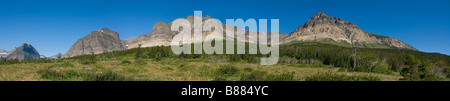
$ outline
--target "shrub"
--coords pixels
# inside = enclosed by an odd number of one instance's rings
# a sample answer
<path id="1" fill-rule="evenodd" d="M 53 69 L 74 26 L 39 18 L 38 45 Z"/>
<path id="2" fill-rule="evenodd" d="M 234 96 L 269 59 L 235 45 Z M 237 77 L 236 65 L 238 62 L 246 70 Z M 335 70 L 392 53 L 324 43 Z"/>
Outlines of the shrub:
<path id="1" fill-rule="evenodd" d="M 288 73 L 283 73 L 279 75 L 271 75 L 266 78 L 265 81 L 295 81 L 294 76 L 295 72 L 290 72 Z"/>
<path id="2" fill-rule="evenodd" d="M 247 67 L 243 69 L 245 72 L 252 72 L 254 70 L 252 68 L 248 67 Z"/>
<path id="3" fill-rule="evenodd" d="M 238 69 L 233 65 L 222 65 L 224 66 L 220 66 L 217 70 L 217 74 L 220 75 L 225 76 L 229 76 L 233 75 L 238 74 L 239 70 L 240 69 Z"/>
<path id="4" fill-rule="evenodd" d="M 132 80 L 132 78 L 127 78 L 112 71 L 107 71 L 104 73 L 93 73 L 95 72 L 89 73 L 80 73 L 72 70 L 64 71 L 66 72 L 47 69 L 42 69 L 44 70 L 39 70 L 37 73 L 41 75 L 41 79 L 42 78 L 54 81 L 67 80 L 72 80 L 75 78 L 80 78 L 85 81 L 121 81 Z"/>
<path id="5" fill-rule="evenodd" d="M 404 80 L 415 81 L 430 81 L 437 80 L 437 79 L 434 74 L 433 75 L 427 67 L 431 64 L 428 62 L 422 61 L 418 59 L 411 55 L 409 55 L 406 59 L 406 65 L 407 67 L 402 69 L 400 73 L 404 78 Z"/>
<path id="6" fill-rule="evenodd" d="M 81 60 L 80 63 L 86 65 L 92 64 L 96 64 L 96 61 L 94 60 Z"/>
<path id="7" fill-rule="evenodd" d="M 254 72 L 249 73 L 251 74 L 241 76 L 240 79 L 240 81 L 259 81 L 264 80 L 267 73 L 265 72 L 258 71 L 254 71 Z"/>
<path id="8" fill-rule="evenodd" d="M 212 81 L 226 81 L 228 80 L 224 77 L 216 76 L 218 77 L 214 77 Z"/>
<path id="9" fill-rule="evenodd" d="M 138 59 L 134 62 L 138 65 L 146 65 L 148 63 L 142 59 Z"/>
<path id="10" fill-rule="evenodd" d="M 124 60 L 120 63 L 125 64 L 131 64 L 131 62 L 127 60 Z"/>
<path id="11" fill-rule="evenodd" d="M 374 76 L 365 75 L 363 76 L 349 76 L 341 74 L 337 74 L 332 72 L 328 72 L 324 73 L 318 73 L 314 75 L 306 77 L 305 81 L 381 81 L 381 78 Z"/>
<path id="12" fill-rule="evenodd" d="M 120 75 L 113 71 L 108 71 L 104 73 L 87 73 L 82 75 L 83 79 L 83 80 L 88 81 L 122 81 L 131 80 L 128 78 L 123 77 L 125 76 Z"/>
<path id="13" fill-rule="evenodd" d="M 387 74 L 391 74 L 392 72 L 390 65 L 385 61 L 384 60 L 380 60 L 375 54 L 364 54 L 366 55 L 361 55 L 360 58 L 357 59 L 357 65 L 354 71 L 367 72 L 380 73 Z"/>
<path id="14" fill-rule="evenodd" d="M 74 65 L 69 62 L 62 62 L 64 63 L 56 64 L 53 66 L 60 67 L 74 67 Z"/>
<path id="15" fill-rule="evenodd" d="M 42 69 L 44 70 L 39 70 L 37 73 L 41 75 L 41 78 L 47 79 L 55 81 L 63 80 L 67 80 L 73 78 L 74 78 L 79 74 L 72 70 L 66 71 L 68 72 L 64 72 L 48 69 Z"/>
<path id="16" fill-rule="evenodd" d="M 127 67 L 129 68 L 123 68 L 123 72 L 124 71 L 132 73 L 138 73 L 140 71 L 138 69 Z"/>
<path id="17" fill-rule="evenodd" d="M 297 59 L 285 56 L 281 57 L 280 56 L 278 63 L 292 64 L 297 64 L 299 61 Z"/>

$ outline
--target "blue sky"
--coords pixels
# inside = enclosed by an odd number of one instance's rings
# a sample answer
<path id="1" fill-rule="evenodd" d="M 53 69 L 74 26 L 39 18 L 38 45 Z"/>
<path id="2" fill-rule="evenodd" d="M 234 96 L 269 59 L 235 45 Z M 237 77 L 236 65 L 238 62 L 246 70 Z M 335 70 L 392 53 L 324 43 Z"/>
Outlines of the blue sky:
<path id="1" fill-rule="evenodd" d="M 93 31 L 106 27 L 119 33 L 121 39 L 125 39 L 147 33 L 152 32 L 152 27 L 155 22 L 169 22 L 177 18 L 185 18 L 196 10 L 203 10 L 203 16 L 209 15 L 220 20 L 241 18 L 246 19 L 252 18 L 259 19 L 280 19 L 280 32 L 285 33 L 290 33 L 308 20 L 317 12 L 324 12 L 329 16 L 335 16 L 354 23 L 367 32 L 393 37 L 401 40 L 421 51 L 428 52 L 437 52 L 445 54 L 450 54 L 450 0 L 444 0 L 353 0 L 278 0 L 262 1 L 230 0 L 225 1 L 207 0 L 201 1 L 193 0 L 173 1 L 163 0 L 154 1 L 122 0 L 36 0 L 31 1 L 17 0 L 0 0 L 0 49 L 10 50 L 23 44 L 28 43 L 32 45 L 43 55 L 50 56 L 60 52 L 66 53 L 74 42 Z"/>

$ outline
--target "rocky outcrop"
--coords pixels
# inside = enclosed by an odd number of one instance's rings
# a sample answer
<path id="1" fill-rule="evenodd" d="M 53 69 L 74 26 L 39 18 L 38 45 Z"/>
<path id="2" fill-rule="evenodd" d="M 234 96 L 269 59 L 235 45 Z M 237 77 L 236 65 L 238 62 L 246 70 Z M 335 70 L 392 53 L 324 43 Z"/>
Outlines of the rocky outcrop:
<path id="1" fill-rule="evenodd" d="M 67 53 L 62 56 L 63 57 L 70 57 L 82 55 L 87 54 L 97 54 L 101 53 L 114 51 L 118 50 L 122 50 L 126 49 L 119 37 L 119 34 L 107 28 L 103 28 L 100 30 L 94 31 L 88 35 L 80 39 L 75 43 L 72 46 Z"/>
<path id="2" fill-rule="evenodd" d="M 24 43 L 23 45 L 19 47 L 14 49 L 8 54 L 6 58 L 9 59 L 13 59 L 26 60 L 31 59 L 35 60 L 40 59 L 40 55 L 38 51 L 32 46 L 30 44 Z"/>
<path id="3" fill-rule="evenodd" d="M 281 43 L 288 43 L 295 40 L 300 41 L 315 41 L 323 39 L 331 39 L 335 41 L 340 42 L 344 41 L 349 43 L 356 42 L 367 44 L 385 45 L 389 47 L 393 47 L 404 48 L 413 50 L 417 50 L 416 49 L 397 39 L 393 38 L 370 33 L 364 31 L 354 24 L 352 22 L 346 21 L 340 18 L 327 16 L 325 13 L 321 12 L 315 14 L 311 19 L 304 24 L 300 26 L 288 36 L 281 41 Z"/>

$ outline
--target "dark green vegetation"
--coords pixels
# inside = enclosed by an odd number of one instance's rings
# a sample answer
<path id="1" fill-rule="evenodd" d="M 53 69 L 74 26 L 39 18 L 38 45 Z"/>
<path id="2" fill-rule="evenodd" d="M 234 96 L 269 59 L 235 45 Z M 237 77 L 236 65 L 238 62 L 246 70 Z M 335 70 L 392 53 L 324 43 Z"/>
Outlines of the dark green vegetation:
<path id="1" fill-rule="evenodd" d="M 406 80 L 417 80 L 427 78 L 426 80 L 434 80 L 438 78 L 449 78 L 450 68 L 450 56 L 445 55 L 436 53 L 426 53 L 417 51 L 402 49 L 385 49 L 363 48 L 359 48 L 357 52 L 357 57 L 355 58 L 350 57 L 352 50 L 351 48 L 341 47 L 334 45 L 312 42 L 300 42 L 298 43 L 291 43 L 287 45 L 280 48 L 280 56 L 285 56 L 292 57 L 296 59 L 309 59 L 320 60 L 323 64 L 328 65 L 332 65 L 337 67 L 341 67 L 348 71 L 370 72 L 379 73 L 389 74 L 393 72 L 401 72 L 402 76 L 405 76 Z M 356 68 L 353 68 L 353 59 L 357 59 L 357 64 Z M 419 73 L 414 73 L 415 71 L 419 71 Z M 420 76 L 416 76 L 420 74 L 424 74 Z M 407 76 L 406 74 L 411 75 Z"/>

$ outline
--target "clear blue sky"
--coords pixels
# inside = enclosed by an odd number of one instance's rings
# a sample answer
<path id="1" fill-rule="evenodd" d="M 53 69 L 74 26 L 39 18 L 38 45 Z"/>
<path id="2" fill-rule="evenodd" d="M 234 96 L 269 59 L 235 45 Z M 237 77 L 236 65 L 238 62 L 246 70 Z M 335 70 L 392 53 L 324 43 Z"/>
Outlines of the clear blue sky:
<path id="1" fill-rule="evenodd" d="M 173 0 L 144 1 L 124 0 L 57 0 L 53 1 L 43 0 L 34 0 L 30 1 L 16 0 L 0 0 L 0 49 L 10 50 L 25 43 L 31 44 L 43 55 L 50 56 L 60 52 L 64 53 L 68 51 L 72 44 L 92 31 L 107 27 L 119 33 L 121 39 L 125 39 L 147 33 L 151 32 L 153 24 L 157 22 L 169 22 L 177 18 L 184 18 L 189 15 L 193 15 L 194 10 L 203 10 L 203 16 L 209 15 L 220 20 L 241 18 L 245 19 L 252 18 L 258 19 L 262 18 L 267 19 L 280 19 L 280 31 L 283 33 L 290 33 L 309 19 L 317 12 L 324 12 L 328 15 L 338 17 L 353 22 L 365 31 L 382 35 L 394 37 L 403 41 L 422 51 L 429 52 L 438 52 L 446 54 L 450 54 L 450 0 L 423 0 L 419 1 L 411 0 L 307 0 L 303 1 L 299 0 L 286 1 L 282 0 L 259 1 L 233 0 L 219 1 L 221 0 L 206 0 L 202 1 L 190 0 L 177 1 Z"/>

